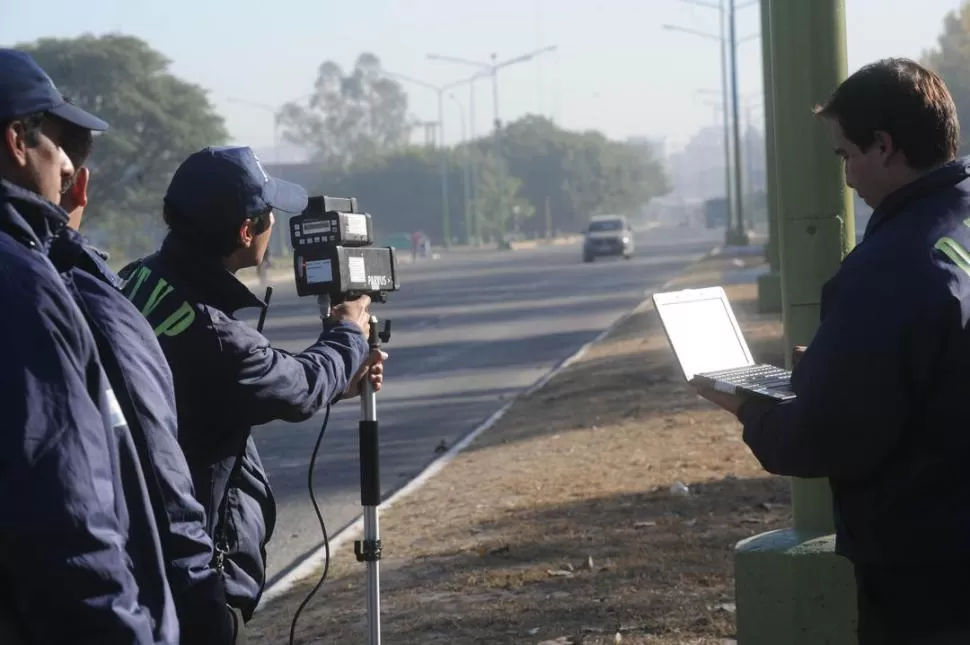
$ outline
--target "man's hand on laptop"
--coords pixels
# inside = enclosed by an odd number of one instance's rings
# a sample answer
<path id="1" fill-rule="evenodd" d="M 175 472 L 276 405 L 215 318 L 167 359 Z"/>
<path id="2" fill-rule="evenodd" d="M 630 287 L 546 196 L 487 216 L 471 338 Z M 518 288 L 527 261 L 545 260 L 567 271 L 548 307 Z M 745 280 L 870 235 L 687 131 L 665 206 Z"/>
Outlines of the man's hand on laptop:
<path id="1" fill-rule="evenodd" d="M 699 385 L 700 384 L 691 383 L 697 390 L 698 394 L 712 402 L 732 414 L 737 415 L 743 401 L 743 399 L 735 395 L 717 391 L 711 388 Z"/>
<path id="2" fill-rule="evenodd" d="M 796 366 L 803 356 L 807 348 L 804 346 L 799 345 L 793 347 L 792 352 L 792 369 Z"/>

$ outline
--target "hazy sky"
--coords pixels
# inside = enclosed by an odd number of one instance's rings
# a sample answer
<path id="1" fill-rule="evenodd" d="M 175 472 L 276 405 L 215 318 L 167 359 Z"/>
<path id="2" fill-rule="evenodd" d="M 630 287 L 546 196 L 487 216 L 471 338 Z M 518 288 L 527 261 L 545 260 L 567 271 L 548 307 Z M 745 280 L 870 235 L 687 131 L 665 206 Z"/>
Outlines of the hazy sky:
<path id="1" fill-rule="evenodd" d="M 500 115 L 504 121 L 530 112 L 546 114 L 567 128 L 596 128 L 615 138 L 630 136 L 666 137 L 675 146 L 700 127 L 713 123 L 716 109 L 702 92 L 720 90 L 719 43 L 663 28 L 664 23 L 716 34 L 718 11 L 676 0 L 347 0 L 166 0 L 149 3 L 144 0 L 52 0 L 30 3 L 19 0 L 0 0 L 0 43 L 8 45 L 48 36 L 62 37 L 116 31 L 141 37 L 173 60 L 173 72 L 209 89 L 236 142 L 267 148 L 274 143 L 271 111 L 236 102 L 232 99 L 274 106 L 311 92 L 318 65 L 328 58 L 348 68 L 362 50 L 377 54 L 387 70 L 440 85 L 474 74 L 474 68 L 426 59 L 429 52 L 487 62 L 494 51 L 502 61 L 550 44 L 558 50 L 499 72 Z M 946 12 L 961 5 L 957 0 L 846 0 L 850 72 L 871 60 L 891 55 L 915 57 L 935 44 Z M 752 98 L 753 110 L 760 110 L 760 41 L 755 38 L 739 45 L 741 95 Z M 437 119 L 436 93 L 407 83 L 412 114 L 423 120 Z M 483 81 L 476 84 L 475 132 L 482 135 L 493 119 L 491 84 Z M 738 38 L 757 34 L 760 24 L 757 4 L 739 10 Z M 445 106 L 446 139 L 451 142 L 460 137 L 459 107 L 451 100 Z M 469 103 L 468 85 L 455 91 L 465 111 Z"/>

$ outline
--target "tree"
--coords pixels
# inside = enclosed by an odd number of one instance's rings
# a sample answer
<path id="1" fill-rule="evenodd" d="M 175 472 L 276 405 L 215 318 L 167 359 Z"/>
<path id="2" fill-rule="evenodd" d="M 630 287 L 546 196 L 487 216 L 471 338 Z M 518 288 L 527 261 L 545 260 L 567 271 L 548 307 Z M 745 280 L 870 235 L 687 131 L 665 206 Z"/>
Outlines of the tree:
<path id="1" fill-rule="evenodd" d="M 522 196 L 537 208 L 542 209 L 547 199 L 550 203 L 554 227 L 564 230 L 580 230 L 595 213 L 630 213 L 643 206 L 653 197 L 665 194 L 669 189 L 662 167 L 647 145 L 612 141 L 597 131 L 573 132 L 560 129 L 544 117 L 528 116 L 508 125 L 501 134 L 503 154 L 509 174 L 522 180 Z M 541 233 L 545 223 L 541 217 L 524 223 L 528 232 Z M 492 146 L 487 140 L 477 144 L 482 151 Z"/>
<path id="2" fill-rule="evenodd" d="M 960 123 L 963 124 L 961 154 L 970 153 L 970 2 L 965 2 L 959 10 L 948 12 L 943 21 L 943 30 L 938 39 L 938 48 L 923 53 L 922 60 L 923 64 L 937 72 L 944 80 L 949 88 L 957 106 Z"/>
<path id="3" fill-rule="evenodd" d="M 547 225 L 557 230 L 576 231 L 584 227 L 590 216 L 599 212 L 632 214 L 654 197 L 667 191 L 665 174 L 648 146 L 611 141 L 597 132 L 576 133 L 559 129 L 546 119 L 527 117 L 510 124 L 502 133 L 503 174 L 498 174 L 493 141 L 489 136 L 448 152 L 448 166 L 450 230 L 453 236 L 465 239 L 463 168 L 469 150 L 477 178 L 475 197 L 478 231 L 492 239 L 511 233 L 545 234 Z M 443 211 L 441 201 L 439 151 L 420 147 L 405 147 L 383 156 L 359 160 L 348 166 L 336 169 L 314 162 L 299 168 L 279 168 L 286 178 L 301 184 L 312 194 L 356 196 L 360 206 L 372 214 L 377 236 L 421 230 L 440 243 L 443 236 Z M 548 199 L 550 218 L 534 216 L 537 211 L 543 213 Z"/>
<path id="4" fill-rule="evenodd" d="M 85 231 L 95 229 L 97 241 L 114 253 L 124 256 L 153 250 L 161 220 L 162 197 L 173 172 L 188 155 L 204 146 L 224 144 L 228 136 L 223 120 L 214 110 L 202 88 L 177 78 L 168 71 L 170 61 L 139 38 L 117 34 L 101 36 L 85 35 L 72 39 L 45 38 L 31 44 L 16 46 L 31 53 L 63 93 L 83 108 L 101 117 L 109 123 L 110 129 L 96 140 L 89 166 L 92 172 L 89 213 L 86 217 Z"/>
<path id="5" fill-rule="evenodd" d="M 495 155 L 488 150 L 478 164 L 478 178 L 477 191 L 474 202 L 474 211 L 482 218 L 474 232 L 476 237 L 484 239 L 499 239 L 509 233 L 519 232 L 524 222 L 530 219 L 535 213 L 535 207 L 521 196 L 522 180 L 505 172 L 500 174 Z"/>
<path id="6" fill-rule="evenodd" d="M 377 56 L 364 52 L 358 58 L 351 73 L 346 77 L 337 62 L 327 61 L 320 66 L 308 109 L 293 102 L 282 107 L 278 117 L 285 138 L 291 142 L 310 147 L 313 152 L 313 160 L 324 165 L 346 168 L 352 163 L 372 160 L 407 144 L 410 130 L 407 95 L 398 83 L 384 76 Z"/>

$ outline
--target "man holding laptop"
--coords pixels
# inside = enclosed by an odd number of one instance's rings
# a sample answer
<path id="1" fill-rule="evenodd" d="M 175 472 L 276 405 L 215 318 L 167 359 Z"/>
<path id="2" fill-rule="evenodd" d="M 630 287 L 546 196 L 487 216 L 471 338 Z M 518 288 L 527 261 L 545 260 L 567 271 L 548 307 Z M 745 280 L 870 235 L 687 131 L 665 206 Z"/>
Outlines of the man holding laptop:
<path id="1" fill-rule="evenodd" d="M 862 240 L 822 290 L 820 327 L 790 377 L 790 397 L 763 396 L 744 388 L 723 387 L 718 377 L 690 378 L 700 394 L 739 417 L 745 441 L 767 471 L 780 475 L 830 478 L 837 531 L 837 552 L 853 562 L 857 581 L 860 645 L 970 643 L 970 477 L 966 471 L 970 453 L 970 192 L 970 158 L 955 159 L 960 142 L 956 108 L 947 87 L 937 75 L 906 59 L 887 59 L 865 67 L 846 80 L 816 113 L 831 132 L 836 154 L 844 159 L 846 181 L 874 210 Z"/>

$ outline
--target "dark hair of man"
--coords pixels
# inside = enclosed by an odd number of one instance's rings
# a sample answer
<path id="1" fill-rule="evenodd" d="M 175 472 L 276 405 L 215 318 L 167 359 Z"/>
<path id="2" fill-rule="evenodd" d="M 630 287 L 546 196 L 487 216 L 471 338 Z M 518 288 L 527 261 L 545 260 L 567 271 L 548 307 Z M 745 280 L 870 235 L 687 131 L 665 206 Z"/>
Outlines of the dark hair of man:
<path id="1" fill-rule="evenodd" d="M 194 221 L 181 215 L 166 201 L 163 207 L 163 217 L 166 224 L 175 236 L 194 247 L 197 251 L 207 255 L 221 258 L 229 256 L 240 247 L 239 238 L 239 228 L 244 220 L 240 220 L 236 223 L 213 228 L 201 227 Z M 254 234 L 260 234 L 269 228 L 271 209 L 266 212 L 248 216 L 254 223 Z"/>
<path id="2" fill-rule="evenodd" d="M 92 151 L 94 138 L 93 133 L 89 130 L 70 124 L 66 124 L 62 141 L 62 148 L 74 166 L 75 172 L 62 188 L 62 194 L 66 194 L 72 187 L 81 169 L 87 161 Z"/>
<path id="3" fill-rule="evenodd" d="M 952 160 L 957 156 L 960 139 L 960 128 L 955 104 L 945 83 L 938 75 L 915 62 L 905 58 L 888 58 L 866 65 L 846 79 L 835 91 L 826 103 L 815 108 L 816 115 L 837 120 L 846 138 L 865 152 L 875 141 L 875 133 L 881 131 L 889 135 L 895 147 L 903 152 L 910 167 L 919 170 L 927 170 Z"/>

